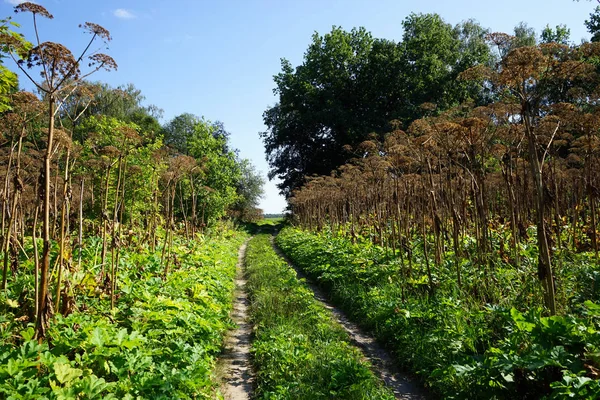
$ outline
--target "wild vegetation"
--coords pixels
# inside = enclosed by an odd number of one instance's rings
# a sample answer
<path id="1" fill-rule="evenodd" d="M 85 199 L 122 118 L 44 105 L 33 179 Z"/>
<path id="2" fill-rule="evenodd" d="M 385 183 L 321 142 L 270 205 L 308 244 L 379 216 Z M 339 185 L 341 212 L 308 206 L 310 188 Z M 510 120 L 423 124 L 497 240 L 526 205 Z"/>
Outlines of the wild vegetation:
<path id="1" fill-rule="evenodd" d="M 256 335 L 252 348 L 257 374 L 257 398 L 272 399 L 394 399 L 393 395 L 378 382 L 366 363 L 362 361 L 360 354 L 348 341 L 347 335 L 321 304 L 314 299 L 313 294 L 296 276 L 295 272 L 273 250 L 270 240 L 271 235 L 262 233 L 249 242 L 246 257 L 249 295 L 251 300 L 251 318 L 255 327 Z"/>
<path id="2" fill-rule="evenodd" d="M 464 23 L 453 28 L 435 15 L 412 15 L 404 21 L 405 35 L 401 43 L 373 40 L 364 31 L 345 32 L 337 28 L 323 37 L 315 35 L 302 65 L 294 69 L 284 63 L 283 72 L 275 78 L 281 102 L 264 113 L 269 131 L 263 134 L 272 167 L 271 175 L 283 177 L 282 192 L 288 195 L 295 223 L 303 230 L 285 230 L 277 240 L 294 261 L 331 291 L 332 297 L 352 315 L 396 350 L 401 363 L 418 373 L 443 398 L 598 398 L 597 320 L 599 247 L 598 240 L 598 111 L 600 43 L 594 41 L 575 45 L 569 41 L 567 27 L 546 28 L 537 42 L 535 34 L 523 24 L 515 27 L 515 34 L 491 33 L 470 21 L 471 34 L 463 37 Z M 378 68 L 379 75 L 392 70 L 397 75 L 384 77 L 388 87 L 372 86 L 375 98 L 384 99 L 385 110 L 364 91 L 357 91 L 374 61 L 399 63 L 397 68 Z M 328 163 L 306 141 L 336 154 Z M 593 34 L 600 7 L 588 23 Z M 384 43 L 389 49 L 383 57 L 379 52 Z M 394 87 L 407 91 L 403 96 L 395 94 Z M 366 125 L 343 125 L 339 120 Z"/>
<path id="3" fill-rule="evenodd" d="M 600 6 L 585 23 L 592 36 L 591 42 L 571 43 L 567 26 L 546 27 L 539 37 L 523 22 L 511 34 L 494 33 L 469 19 L 453 27 L 436 14 L 409 14 L 400 42 L 374 37 L 363 28 L 314 35 L 301 65 L 294 67 L 285 59 L 275 81 L 279 102 L 264 112 L 266 131 L 261 133 L 273 177 L 281 178 L 280 190 L 288 197 L 294 228 L 285 229 L 276 240 L 295 262 L 329 291 L 333 300 L 396 352 L 399 363 L 416 374 L 438 395 L 445 398 L 600 398 L 600 297 L 598 209 L 600 197 Z M 249 161 L 238 158 L 223 124 L 184 112 L 161 126 L 161 109 L 144 103 L 142 93 L 131 84 L 115 88 L 88 79 L 99 70 L 117 70 L 117 61 L 92 49 L 112 41 L 108 30 L 88 21 L 80 26 L 88 36 L 76 54 L 60 43 L 40 41 L 39 19 L 54 19 L 45 7 L 27 1 L 15 7 L 17 18 L 33 25 L 33 38 L 24 38 L 11 18 L 0 19 L 0 245 L 2 277 L 0 284 L 0 398 L 175 398 L 219 397 L 211 371 L 229 322 L 237 248 L 246 236 L 224 220 L 257 221 L 264 216 L 258 207 L 263 181 Z M 247 257 L 257 338 L 253 346 L 258 373 L 258 395 L 267 398 L 390 398 L 334 323 L 288 267 L 274 255 L 265 234 L 251 242 Z M 10 63 L 35 93 L 23 91 Z M 280 219 L 266 219 L 260 225 L 274 225 Z"/>
<path id="4" fill-rule="evenodd" d="M 143 398 L 170 399 L 215 398 L 218 385 L 213 375 L 215 360 L 220 351 L 224 332 L 231 327 L 229 321 L 238 248 L 245 235 L 226 227 L 208 239 L 188 239 L 176 236 L 173 243 L 173 254 L 177 260 L 177 269 L 165 276 L 160 249 L 140 248 L 122 249 L 118 274 L 120 288 L 113 309 L 109 296 L 99 289 L 95 278 L 101 271 L 97 258 L 102 246 L 100 238 L 90 238 L 83 253 L 82 263 L 90 267 L 84 271 L 76 271 L 71 281 L 75 282 L 70 291 L 76 297 L 70 301 L 77 306 L 68 315 L 56 314 L 46 331 L 46 341 L 35 340 L 34 326 L 23 324 L 23 308 L 32 306 L 22 301 L 9 300 L 0 322 L 0 398 L 14 399 L 71 398 L 102 399 L 126 399 Z M 32 282 L 22 273 L 13 286 L 26 289 Z M 22 267 L 32 270 L 32 261 Z"/>
<path id="5" fill-rule="evenodd" d="M 0 62 L 13 62 L 37 94 L 19 90 L 16 75 L 2 65 L 0 84 L 0 177 L 2 279 L 0 297 L 0 398 L 12 399 L 99 398 L 215 398 L 217 391 L 212 372 L 225 331 L 230 328 L 229 312 L 231 308 L 237 250 L 245 236 L 224 218 L 251 219 L 263 214 L 256 207 L 262 192 L 262 179 L 247 160 L 238 159 L 223 125 L 184 113 L 163 126 L 157 121 L 162 111 L 153 106 L 143 106 L 144 97 L 132 84 L 116 88 L 88 81 L 88 76 L 101 69 L 114 70 L 118 66 L 110 56 L 92 51 L 97 41 L 110 42 L 110 32 L 89 21 L 80 26 L 88 36 L 82 52 L 76 55 L 60 43 L 43 42 L 38 23 L 41 18 L 54 18 L 43 6 L 25 1 L 14 9 L 34 24 L 34 44 L 15 31 L 20 27 L 9 19 L 0 21 Z"/>
<path id="6" fill-rule="evenodd" d="M 417 374 L 432 390 L 443 398 L 471 399 L 508 398 L 564 398 L 570 394 L 578 398 L 596 399 L 600 391 L 595 373 L 596 367 L 598 305 L 586 299 L 590 287 L 585 288 L 588 278 L 598 273 L 590 255 L 564 259 L 560 272 L 565 278 L 565 295 L 573 311 L 560 316 L 547 316 L 540 306 L 542 295 L 532 271 L 535 260 L 535 244 L 531 241 L 524 246 L 523 260 L 527 267 L 516 268 L 507 262 L 496 261 L 490 282 L 484 282 L 485 275 L 471 263 L 462 262 L 464 290 L 456 287 L 454 262 L 446 261 L 433 273 L 437 284 L 435 294 L 429 291 L 423 252 L 416 241 L 413 256 L 414 268 L 412 278 L 405 275 L 406 264 L 365 237 L 354 243 L 347 237 L 333 234 L 327 230 L 320 233 L 312 233 L 296 228 L 287 228 L 277 236 L 277 243 L 294 262 L 328 291 L 333 301 L 353 319 L 367 329 L 393 350 L 400 364 Z M 467 240 L 463 245 L 464 251 L 474 253 L 473 240 Z M 494 298 L 484 302 L 479 296 L 484 292 Z"/>

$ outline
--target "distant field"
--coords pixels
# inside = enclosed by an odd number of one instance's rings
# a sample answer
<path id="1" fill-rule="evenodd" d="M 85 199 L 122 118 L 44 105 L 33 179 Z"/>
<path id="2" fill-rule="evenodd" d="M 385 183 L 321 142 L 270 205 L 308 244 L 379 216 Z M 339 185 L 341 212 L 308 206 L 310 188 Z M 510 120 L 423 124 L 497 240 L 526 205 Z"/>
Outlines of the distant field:
<path id="1" fill-rule="evenodd" d="M 284 218 L 282 217 L 267 217 L 257 222 L 258 225 L 276 225 L 284 221 Z"/>

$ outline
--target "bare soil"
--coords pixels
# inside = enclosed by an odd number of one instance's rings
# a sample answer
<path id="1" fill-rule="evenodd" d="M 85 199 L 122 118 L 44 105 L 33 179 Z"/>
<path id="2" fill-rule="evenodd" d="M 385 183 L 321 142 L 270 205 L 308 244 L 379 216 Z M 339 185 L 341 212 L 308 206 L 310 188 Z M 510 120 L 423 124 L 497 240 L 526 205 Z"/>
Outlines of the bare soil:
<path id="1" fill-rule="evenodd" d="M 225 340 L 225 348 L 219 360 L 219 369 L 222 382 L 221 389 L 226 400 L 248 400 L 252 398 L 254 380 L 250 356 L 250 351 L 252 328 L 248 315 L 248 306 L 249 302 L 245 288 L 246 282 L 243 269 L 247 241 L 241 247 L 238 254 L 237 274 L 235 281 L 236 287 L 234 305 L 231 315 L 232 319 L 238 328 L 229 333 Z"/>

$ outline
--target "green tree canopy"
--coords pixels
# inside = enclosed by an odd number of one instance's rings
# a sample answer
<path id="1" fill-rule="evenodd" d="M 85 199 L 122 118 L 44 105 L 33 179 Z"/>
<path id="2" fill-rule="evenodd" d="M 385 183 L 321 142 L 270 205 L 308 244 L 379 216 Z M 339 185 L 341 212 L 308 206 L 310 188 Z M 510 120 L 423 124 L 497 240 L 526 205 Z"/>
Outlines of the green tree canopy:
<path id="1" fill-rule="evenodd" d="M 346 162 L 352 155 L 344 150 L 346 145 L 355 146 L 363 141 L 373 132 L 380 135 L 388 131 L 390 120 L 400 120 L 407 125 L 424 114 L 422 103 L 437 103 L 439 110 L 454 105 L 468 98 L 477 99 L 480 92 L 474 85 L 456 79 L 460 72 L 471 66 L 491 63 L 491 54 L 484 40 L 486 31 L 473 21 L 468 21 L 453 27 L 445 22 L 436 14 L 412 14 L 402 23 L 405 31 L 402 43 L 375 38 L 363 28 L 346 31 L 337 26 L 325 35 L 314 34 L 300 66 L 294 68 L 288 60 L 282 60 L 282 71 L 274 77 L 279 102 L 264 112 L 263 117 L 268 130 L 261 133 L 271 168 L 269 177 L 279 177 L 283 182 L 278 186 L 284 194 L 288 195 L 303 183 L 305 177 L 313 174 L 324 175 Z"/>
<path id="2" fill-rule="evenodd" d="M 3 64 L 3 60 L 12 49 L 16 49 L 18 54 L 23 54 L 31 48 L 31 44 L 25 40 L 23 36 L 11 29 L 20 26 L 8 19 L 0 19 L 0 113 L 10 109 L 10 103 L 9 94 L 15 92 L 18 88 L 18 78 L 16 74 L 8 69 Z"/>
<path id="3" fill-rule="evenodd" d="M 590 14 L 590 18 L 584 22 L 585 26 L 587 27 L 588 31 L 592 36 L 591 41 L 596 42 L 600 41 L 600 6 L 597 6 L 594 11 L 594 12 Z"/>
<path id="4" fill-rule="evenodd" d="M 541 43 L 556 43 L 568 45 L 570 41 L 570 30 L 567 26 L 563 24 L 559 24 L 553 29 L 548 25 L 542 30 L 541 37 Z"/>
<path id="5" fill-rule="evenodd" d="M 238 165 L 240 170 L 240 178 L 236 187 L 238 198 L 233 207 L 233 209 L 241 219 L 253 219 L 256 215 L 256 210 L 264 193 L 263 184 L 264 186 L 264 179 L 261 175 L 250 162 L 248 159 L 243 159 L 238 161 Z"/>
<path id="6" fill-rule="evenodd" d="M 194 133 L 196 125 L 201 122 L 200 118 L 190 113 L 184 113 L 175 117 L 164 126 L 164 139 L 166 144 L 174 148 L 179 153 L 187 155 L 188 153 L 188 146 L 187 141 Z"/>

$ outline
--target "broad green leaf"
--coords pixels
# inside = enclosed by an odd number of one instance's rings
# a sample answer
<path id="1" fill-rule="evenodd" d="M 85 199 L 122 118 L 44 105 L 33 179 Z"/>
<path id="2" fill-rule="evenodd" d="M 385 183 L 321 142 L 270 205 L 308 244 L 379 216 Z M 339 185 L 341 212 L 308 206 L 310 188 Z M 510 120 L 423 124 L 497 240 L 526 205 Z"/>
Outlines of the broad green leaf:
<path id="1" fill-rule="evenodd" d="M 520 331 L 522 331 L 531 332 L 535 326 L 535 324 L 528 322 L 523 315 L 519 311 L 514 308 L 513 307 L 510 311 L 511 316 L 517 327 Z"/>
<path id="2" fill-rule="evenodd" d="M 54 364 L 54 370 L 57 380 L 62 384 L 67 384 L 75 379 L 79 378 L 83 373 L 82 369 L 72 368 L 70 364 L 64 363 L 59 362 Z"/>

